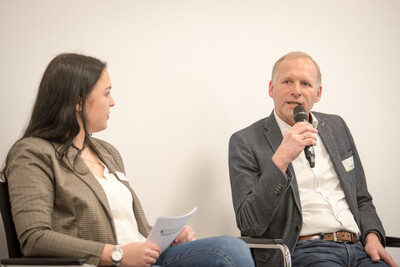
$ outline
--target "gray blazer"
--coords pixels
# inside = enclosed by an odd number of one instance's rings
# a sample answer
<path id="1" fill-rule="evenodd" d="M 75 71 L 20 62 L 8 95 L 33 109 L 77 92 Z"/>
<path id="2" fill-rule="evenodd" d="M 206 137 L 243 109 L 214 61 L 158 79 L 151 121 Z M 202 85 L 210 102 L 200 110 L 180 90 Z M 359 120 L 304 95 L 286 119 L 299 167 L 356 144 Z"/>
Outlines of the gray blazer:
<path id="1" fill-rule="evenodd" d="M 39 138 L 27 138 L 16 143 L 10 151 L 6 174 L 10 196 L 13 218 L 23 254 L 27 256 L 46 256 L 84 258 L 91 264 L 98 265 L 105 243 L 116 244 L 117 240 L 115 228 L 107 198 L 101 186 L 79 156 L 76 162 L 76 171 L 73 172 L 63 166 L 56 157 L 56 145 Z M 117 171 L 124 173 L 124 166 L 119 153 L 113 146 L 101 140 L 90 138 L 90 146 L 110 171 L 118 178 Z M 148 235 L 150 228 L 138 199 L 128 183 L 120 180 L 131 192 L 133 196 L 133 208 L 139 230 L 145 237 Z M 72 166 L 78 151 L 72 147 L 67 154 L 67 165 Z"/>
<path id="2" fill-rule="evenodd" d="M 301 206 L 297 181 L 292 164 L 289 165 L 287 172 L 283 173 L 272 161 L 272 157 L 279 146 L 283 138 L 273 112 L 270 116 L 255 123 L 244 129 L 232 134 L 229 145 L 229 168 L 233 203 L 236 216 L 237 225 L 242 235 L 254 237 L 276 238 L 281 239 L 293 253 L 302 225 L 302 219 Z M 319 134 L 330 156 L 340 181 L 347 201 L 362 234 L 362 242 L 369 231 L 374 230 L 379 233 L 383 244 L 385 244 L 385 233 L 381 222 L 377 214 L 368 190 L 363 168 L 354 141 L 348 128 L 343 120 L 339 116 L 313 112 L 319 123 L 318 128 Z M 277 263 L 279 254 L 275 251 L 259 250 L 255 252 L 255 257 L 259 264 L 270 262 Z M 355 168 L 347 173 L 342 162 L 352 156 L 354 160 Z"/>

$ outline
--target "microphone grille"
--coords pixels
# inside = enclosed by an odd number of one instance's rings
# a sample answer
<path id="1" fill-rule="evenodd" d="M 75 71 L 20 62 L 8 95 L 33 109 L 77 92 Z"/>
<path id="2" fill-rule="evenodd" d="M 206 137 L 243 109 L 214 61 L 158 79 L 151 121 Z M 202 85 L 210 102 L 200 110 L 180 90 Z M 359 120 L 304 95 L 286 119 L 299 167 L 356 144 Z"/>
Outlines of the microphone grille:
<path id="1" fill-rule="evenodd" d="M 296 106 L 293 111 L 295 123 L 296 122 L 308 121 L 308 114 L 306 112 L 304 107 L 300 105 L 298 106 Z"/>

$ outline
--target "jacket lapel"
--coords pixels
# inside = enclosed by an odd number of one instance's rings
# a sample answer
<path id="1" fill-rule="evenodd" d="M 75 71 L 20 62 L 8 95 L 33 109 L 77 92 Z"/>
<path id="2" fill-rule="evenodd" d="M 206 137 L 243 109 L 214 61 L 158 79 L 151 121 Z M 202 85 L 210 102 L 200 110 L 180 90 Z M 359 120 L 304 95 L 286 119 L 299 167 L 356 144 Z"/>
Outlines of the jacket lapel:
<path id="1" fill-rule="evenodd" d="M 137 223 L 139 232 L 146 238 L 150 232 L 151 228 L 149 225 L 144 213 L 143 209 L 140 203 L 139 199 L 133 189 L 130 187 L 129 182 L 122 179 L 118 176 L 118 171 L 124 171 L 117 168 L 119 167 L 115 163 L 113 156 L 107 151 L 103 151 L 100 147 L 96 147 L 93 141 L 90 145 L 92 149 L 97 155 L 100 159 L 107 167 L 110 173 L 111 173 L 122 183 L 129 189 L 132 195 L 133 199 L 133 209 L 134 213 Z M 106 201 L 107 205 L 108 208 L 108 201 Z"/>
<path id="2" fill-rule="evenodd" d="M 335 170 L 338 176 L 342 189 L 343 190 L 350 208 L 353 214 L 357 214 L 357 211 L 353 209 L 357 206 L 357 204 L 353 196 L 350 191 L 351 190 L 351 186 L 348 178 L 348 174 L 344 168 L 342 163 L 342 159 L 338 147 L 334 144 L 336 143 L 333 136 L 332 132 L 325 118 L 319 118 L 318 114 L 313 113 L 317 118 L 319 122 L 317 129 L 324 145 L 330 157 Z"/>
<path id="3" fill-rule="evenodd" d="M 128 182 L 122 181 L 121 182 L 125 184 L 130 191 L 132 195 L 133 199 L 133 209 L 136 221 L 137 221 L 138 229 L 141 234 L 145 237 L 147 238 L 151 230 L 151 228 L 145 216 L 145 214 L 141 205 L 139 199 L 134 191 L 130 186 Z"/>
<path id="4" fill-rule="evenodd" d="M 267 119 L 264 125 L 265 130 L 264 134 L 267 140 L 275 153 L 276 149 L 277 150 L 281 143 L 283 138 L 282 134 L 277 122 L 273 110 L 271 114 Z M 290 163 L 288 167 L 288 168 L 290 172 L 293 176 L 293 180 L 290 184 L 290 187 L 293 193 L 294 198 L 296 203 L 296 205 L 300 213 L 301 213 L 301 205 L 298 186 L 295 174 L 294 169 L 291 163 Z"/>
<path id="5" fill-rule="evenodd" d="M 107 212 L 109 219 L 114 226 L 112 218 L 111 212 L 106 195 L 101 185 L 94 176 L 88 168 L 80 156 L 76 157 L 78 152 L 76 148 L 71 147 L 68 152 L 67 157 L 67 164 L 70 168 L 74 169 L 74 161 L 76 170 L 73 173 L 85 183 L 87 184 L 90 189 L 94 192 L 98 199 L 101 204 Z M 107 167 L 110 164 L 106 164 Z M 76 158 L 76 162 L 75 162 L 75 158 Z"/>

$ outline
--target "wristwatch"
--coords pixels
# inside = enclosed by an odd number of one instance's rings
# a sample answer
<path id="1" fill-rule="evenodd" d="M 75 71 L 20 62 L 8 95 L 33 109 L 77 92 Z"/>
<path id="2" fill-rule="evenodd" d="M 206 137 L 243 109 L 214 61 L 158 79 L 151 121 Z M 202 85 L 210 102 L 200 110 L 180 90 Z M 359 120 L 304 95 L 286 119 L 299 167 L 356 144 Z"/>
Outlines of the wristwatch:
<path id="1" fill-rule="evenodd" d="M 118 267 L 123 258 L 123 252 L 119 245 L 115 245 L 114 248 L 115 249 L 111 252 L 110 256 L 113 263 L 113 266 L 117 266 Z"/>

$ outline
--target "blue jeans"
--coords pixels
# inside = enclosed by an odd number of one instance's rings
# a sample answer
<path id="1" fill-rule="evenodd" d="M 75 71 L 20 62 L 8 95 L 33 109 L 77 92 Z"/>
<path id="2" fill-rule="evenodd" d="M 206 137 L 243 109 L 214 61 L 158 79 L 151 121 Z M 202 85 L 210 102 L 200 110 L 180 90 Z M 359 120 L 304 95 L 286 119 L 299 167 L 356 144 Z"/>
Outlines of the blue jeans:
<path id="1" fill-rule="evenodd" d="M 318 240 L 308 240 L 298 241 L 294 252 L 292 255 L 292 263 L 294 267 L 303 266 L 325 266 L 329 267 L 342 266 L 353 266 L 362 267 L 364 266 L 385 267 L 389 266 L 385 262 L 381 261 L 374 263 L 366 253 L 365 253 L 363 245 L 359 243 L 352 244 L 327 241 L 316 239 Z"/>
<path id="2" fill-rule="evenodd" d="M 219 237 L 214 237 L 196 240 L 167 248 L 160 256 L 156 263 L 153 267 L 159 266 L 180 267 L 180 266 L 185 267 L 199 267 L 203 266 L 206 267 L 219 266 L 252 267 L 254 264 L 250 250 L 245 242 L 237 238 L 228 236 L 221 236 Z"/>

